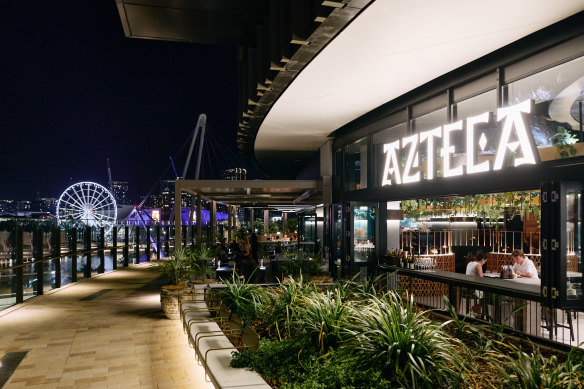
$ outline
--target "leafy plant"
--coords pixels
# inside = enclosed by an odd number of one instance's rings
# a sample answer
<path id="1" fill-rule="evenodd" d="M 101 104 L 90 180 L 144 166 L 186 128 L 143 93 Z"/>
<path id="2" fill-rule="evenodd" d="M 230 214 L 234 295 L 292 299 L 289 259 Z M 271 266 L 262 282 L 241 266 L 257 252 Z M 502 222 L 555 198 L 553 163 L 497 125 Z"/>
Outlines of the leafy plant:
<path id="1" fill-rule="evenodd" d="M 292 389 L 337 388 L 355 389 L 360 388 L 383 389 L 392 387 L 391 382 L 383 377 L 381 370 L 374 367 L 364 368 L 358 366 L 358 358 L 332 348 L 326 355 L 320 355 L 302 338 L 291 338 L 280 341 L 261 339 L 257 352 L 251 353 L 246 350 L 234 353 L 230 366 L 237 367 L 246 367 L 258 372 L 263 376 L 275 387 Z"/>
<path id="2" fill-rule="evenodd" d="M 287 231 L 292 232 L 293 232 L 297 231 L 298 227 L 298 223 L 296 219 L 288 219 L 287 222 L 286 227 Z"/>
<path id="3" fill-rule="evenodd" d="M 248 234 L 248 228 L 244 226 L 242 226 L 235 232 L 234 237 L 236 239 L 241 239 L 245 238 Z"/>
<path id="4" fill-rule="evenodd" d="M 269 230 L 268 232 L 274 234 L 280 232 L 281 232 L 281 226 L 280 228 L 281 222 L 282 221 L 275 221 L 277 222 L 270 223 Z"/>
<path id="5" fill-rule="evenodd" d="M 306 283 L 301 275 L 300 279 L 296 281 L 291 277 L 287 278 L 287 283 L 280 283 L 278 288 L 274 290 L 277 295 L 277 297 L 273 303 L 262 315 L 262 317 L 269 316 L 267 321 L 271 323 L 269 329 L 269 336 L 277 335 L 278 339 L 284 336 L 291 336 L 291 329 L 290 322 L 294 317 L 296 309 L 303 296 L 317 292 L 317 286 L 313 283 Z"/>
<path id="6" fill-rule="evenodd" d="M 214 257 L 214 251 L 211 245 L 206 242 L 201 242 L 190 246 L 186 251 L 186 254 L 189 262 L 190 270 L 190 277 L 203 277 L 207 278 L 213 276 L 214 270 L 209 267 L 208 262 Z"/>
<path id="7" fill-rule="evenodd" d="M 160 272 L 168 279 L 170 284 L 177 285 L 182 281 L 187 281 L 191 274 L 190 260 L 186 249 L 182 248 L 176 248 L 174 254 L 169 259 L 155 262 L 149 268 L 148 270 Z"/>
<path id="8" fill-rule="evenodd" d="M 342 300 L 339 290 L 336 289 L 331 291 L 312 293 L 304 296 L 298 305 L 292 324 L 297 333 L 306 335 L 319 350 L 323 353 L 327 351 L 332 347 L 336 347 L 341 343 L 343 336 L 342 327 L 348 316 L 348 304 Z"/>
<path id="9" fill-rule="evenodd" d="M 257 302 L 266 291 L 259 286 L 258 285 L 250 284 L 244 279 L 239 278 L 239 277 L 235 271 L 232 275 L 231 280 L 227 279 L 222 279 L 222 280 L 226 287 L 218 292 L 224 303 L 235 313 L 240 317 L 243 322 L 249 324 L 257 315 L 256 307 L 258 307 Z"/>
<path id="10" fill-rule="evenodd" d="M 313 257 L 309 257 L 308 253 L 302 250 L 295 251 L 283 250 L 283 254 L 286 256 L 287 260 L 282 263 L 282 270 L 284 275 L 293 275 L 293 276 L 302 274 L 309 275 L 315 275 L 319 274 L 321 265 L 320 254 L 316 255 Z"/>
<path id="11" fill-rule="evenodd" d="M 581 364 L 572 362 L 574 354 L 570 352 L 566 361 L 561 364 L 555 355 L 549 358 L 545 358 L 537 347 L 532 347 L 533 351 L 529 354 L 519 349 L 512 345 L 502 345 L 509 349 L 509 353 L 504 353 L 494 352 L 489 354 L 487 358 L 488 361 L 498 373 L 499 377 L 506 388 L 536 389 L 541 388 L 575 388 L 584 386 L 584 371 Z"/>
<path id="12" fill-rule="evenodd" d="M 264 234 L 265 232 L 265 225 L 263 220 L 261 219 L 256 219 L 253 224 L 255 230 L 257 230 L 257 234 Z"/>
<path id="13" fill-rule="evenodd" d="M 574 156 L 577 152 L 576 148 L 571 145 L 577 143 L 578 138 L 563 127 L 559 126 L 557 132 L 549 139 L 554 145 L 556 147 L 557 151 L 556 155 L 559 155 L 560 158 L 567 158 L 571 156 Z"/>
<path id="14" fill-rule="evenodd" d="M 455 308 L 446 296 L 444 296 L 444 301 L 448 312 L 452 318 L 451 324 L 452 323 L 455 337 L 461 340 L 466 344 L 473 347 L 476 354 L 478 355 L 482 355 L 493 347 L 493 340 L 488 338 L 482 330 L 466 322 L 466 320 L 471 313 L 468 313 L 461 318 L 456 312 Z"/>
<path id="15" fill-rule="evenodd" d="M 461 346 L 460 342 L 447 334 L 443 328 L 447 323 L 439 325 L 427 319 L 422 312 L 414 313 L 412 297 L 403 305 L 401 298 L 394 292 L 389 292 L 386 300 L 371 296 L 366 305 L 362 304 L 350 311 L 348 324 L 345 330 L 350 341 L 350 347 L 360 354 L 362 366 L 378 365 L 387 378 L 395 380 L 397 384 L 406 387 L 446 387 L 457 386 L 465 366 L 465 362 L 455 346 Z"/>
<path id="16" fill-rule="evenodd" d="M 305 367 L 306 363 L 299 363 L 299 360 L 306 361 L 317 356 L 316 350 L 312 349 L 305 344 L 303 339 L 299 338 L 292 338 L 281 340 L 270 340 L 262 338 L 255 353 L 252 353 L 247 350 L 233 353 L 233 358 L 231 362 L 231 367 L 247 367 L 267 377 L 269 381 L 283 383 L 291 382 L 301 380 L 306 371 Z"/>
<path id="17" fill-rule="evenodd" d="M 503 333 L 505 326 L 505 322 L 512 316 L 519 312 L 525 308 L 527 304 L 523 304 L 515 307 L 504 319 L 501 323 L 497 323 L 494 318 L 487 314 L 488 324 L 488 328 L 492 333 L 495 341 L 500 342 L 504 339 Z"/>

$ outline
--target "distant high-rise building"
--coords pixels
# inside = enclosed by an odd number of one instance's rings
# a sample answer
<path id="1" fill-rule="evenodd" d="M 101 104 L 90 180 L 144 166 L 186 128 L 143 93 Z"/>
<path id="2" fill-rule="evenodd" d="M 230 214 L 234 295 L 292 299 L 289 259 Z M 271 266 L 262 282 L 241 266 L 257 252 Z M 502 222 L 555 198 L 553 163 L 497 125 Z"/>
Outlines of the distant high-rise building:
<path id="1" fill-rule="evenodd" d="M 28 212 L 32 210 L 32 202 L 27 200 L 20 200 L 16 202 L 17 206 L 17 211 L 20 212 Z"/>
<path id="2" fill-rule="evenodd" d="M 57 200 L 54 198 L 43 198 L 37 197 L 32 203 L 31 210 L 35 212 L 46 212 L 50 213 L 54 215 L 56 212 L 56 204 Z"/>
<path id="3" fill-rule="evenodd" d="M 171 210 L 174 205 L 175 187 L 175 180 L 169 179 L 171 180 L 160 180 L 160 198 L 159 202 L 161 210 L 161 216 L 162 220 L 168 220 Z M 187 193 L 182 193 L 181 198 L 181 208 L 190 207 L 192 202 L 192 196 Z"/>
<path id="4" fill-rule="evenodd" d="M 222 173 L 223 179 L 228 180 L 246 180 L 247 171 L 243 168 L 233 168 L 229 169 L 225 169 Z"/>
<path id="5" fill-rule="evenodd" d="M 130 204 L 130 201 L 128 197 L 128 182 L 126 181 L 112 181 L 112 188 L 113 192 L 112 194 L 116 200 L 117 204 Z"/>
<path id="6" fill-rule="evenodd" d="M 16 203 L 14 200 L 0 200 L 0 212 L 5 213 L 15 213 L 17 208 Z"/>
<path id="7" fill-rule="evenodd" d="M 151 194 L 145 202 L 143 206 L 145 208 L 161 208 L 162 206 L 162 198 L 160 193 L 154 193 L 156 194 Z"/>

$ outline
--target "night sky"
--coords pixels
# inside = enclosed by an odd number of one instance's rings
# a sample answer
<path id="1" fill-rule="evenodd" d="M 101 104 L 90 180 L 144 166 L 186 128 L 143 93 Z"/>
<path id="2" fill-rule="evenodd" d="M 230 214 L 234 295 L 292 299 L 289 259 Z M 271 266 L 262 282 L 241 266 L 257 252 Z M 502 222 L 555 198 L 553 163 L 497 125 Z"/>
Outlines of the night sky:
<path id="1" fill-rule="evenodd" d="M 33 200 L 39 191 L 41 197 L 58 197 L 69 185 L 81 181 L 93 181 L 106 185 L 108 180 L 106 158 L 110 158 L 113 180 L 128 181 L 132 198 L 135 202 L 162 178 L 173 178 L 172 169 L 163 174 L 170 165 L 169 156 L 175 156 L 192 131 L 200 113 L 207 113 L 207 130 L 214 156 L 229 151 L 236 155 L 237 99 L 236 48 L 125 38 L 114 0 L 35 1 L 1 0 L 0 5 L 0 118 L 1 150 L 0 199 Z M 179 159 L 175 162 L 180 175 L 184 162 Z M 194 163 L 189 173 L 194 175 Z"/>

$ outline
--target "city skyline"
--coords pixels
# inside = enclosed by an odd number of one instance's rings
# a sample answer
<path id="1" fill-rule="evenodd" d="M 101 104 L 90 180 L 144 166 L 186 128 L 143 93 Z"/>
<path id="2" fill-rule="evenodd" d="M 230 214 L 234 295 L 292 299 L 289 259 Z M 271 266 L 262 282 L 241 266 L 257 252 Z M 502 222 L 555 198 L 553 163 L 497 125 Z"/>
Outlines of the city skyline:
<path id="1" fill-rule="evenodd" d="M 0 160 L 4 170 L 0 180 L 0 199 L 26 200 L 34 198 L 39 191 L 43 197 L 57 197 L 69 186 L 80 181 L 93 181 L 107 186 L 108 178 L 106 159 L 110 159 L 113 181 L 128 181 L 130 188 L 129 197 L 137 202 L 161 178 L 174 178 L 169 158 L 173 158 L 178 171 L 182 171 L 184 160 L 177 156 L 193 129 L 200 113 L 207 113 L 207 141 L 220 140 L 223 151 L 215 149 L 215 154 L 236 152 L 237 109 L 236 104 L 236 48 L 125 38 L 114 0 L 103 2 L 66 2 L 57 6 L 40 2 L 33 7 L 17 1 L 8 1 L 0 3 L 0 48 L 4 58 L 0 63 L 0 83 L 3 87 L 0 99 L 0 125 L 4 145 Z M 241 167 L 240 157 L 234 156 L 230 167 Z"/>

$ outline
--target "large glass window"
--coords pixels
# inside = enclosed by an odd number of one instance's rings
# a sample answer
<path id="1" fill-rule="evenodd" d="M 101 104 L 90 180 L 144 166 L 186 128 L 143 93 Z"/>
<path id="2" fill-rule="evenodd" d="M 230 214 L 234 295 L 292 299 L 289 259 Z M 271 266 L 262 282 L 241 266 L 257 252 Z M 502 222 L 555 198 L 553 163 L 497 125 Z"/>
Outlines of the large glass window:
<path id="1" fill-rule="evenodd" d="M 373 143 L 375 167 L 376 171 L 375 176 L 375 186 L 381 186 L 383 178 L 383 171 L 385 158 L 385 154 L 383 148 L 385 144 L 393 142 L 402 138 L 407 134 L 407 123 L 402 123 L 374 134 L 372 139 Z"/>
<path id="2" fill-rule="evenodd" d="M 578 135 L 581 119 L 579 105 L 584 94 L 584 56 L 550 69 L 508 84 L 505 89 L 507 100 L 506 105 L 513 105 L 528 99 L 533 99 L 535 103 L 535 110 L 530 117 L 530 125 L 537 147 L 553 146 L 560 139 L 556 134 L 565 134 L 561 137 L 572 135 L 573 139 Z M 571 155 L 569 149 L 567 155 Z"/>
<path id="3" fill-rule="evenodd" d="M 345 163 L 344 190 L 355 190 L 367 188 L 367 138 L 363 138 L 353 143 L 345 146 L 344 161 Z"/>
<path id="4" fill-rule="evenodd" d="M 433 130 L 442 126 L 447 123 L 447 109 L 446 107 L 415 118 L 411 120 L 411 128 L 413 133 L 418 133 Z M 419 148 L 419 162 L 421 167 L 421 171 L 425 178 L 427 178 L 427 171 L 426 167 L 428 162 L 427 147 L 424 145 Z M 434 150 L 434 155 L 436 176 L 442 176 L 440 158 L 442 158 L 442 147 L 435 145 Z M 460 134 L 452 135 L 452 139 L 460 138 Z M 460 145 L 454 144 L 456 152 L 460 149 Z M 442 144 L 442 142 L 438 142 L 438 144 Z"/>
<path id="5" fill-rule="evenodd" d="M 492 90 L 458 102 L 452 105 L 452 114 L 453 122 L 466 119 L 480 115 L 486 112 L 493 113 L 489 115 L 489 121 L 485 123 L 477 123 L 474 127 L 473 138 L 474 136 L 474 149 L 477 155 L 475 163 L 480 163 L 487 159 L 494 158 L 495 151 L 498 146 L 499 133 L 494 115 L 497 109 L 497 97 L 496 90 Z M 456 135 L 453 139 L 456 151 L 454 157 L 456 161 L 456 165 L 467 165 L 466 152 L 467 148 L 466 143 L 467 139 L 466 132 L 466 127 L 467 123 L 466 121 L 462 132 Z"/>

